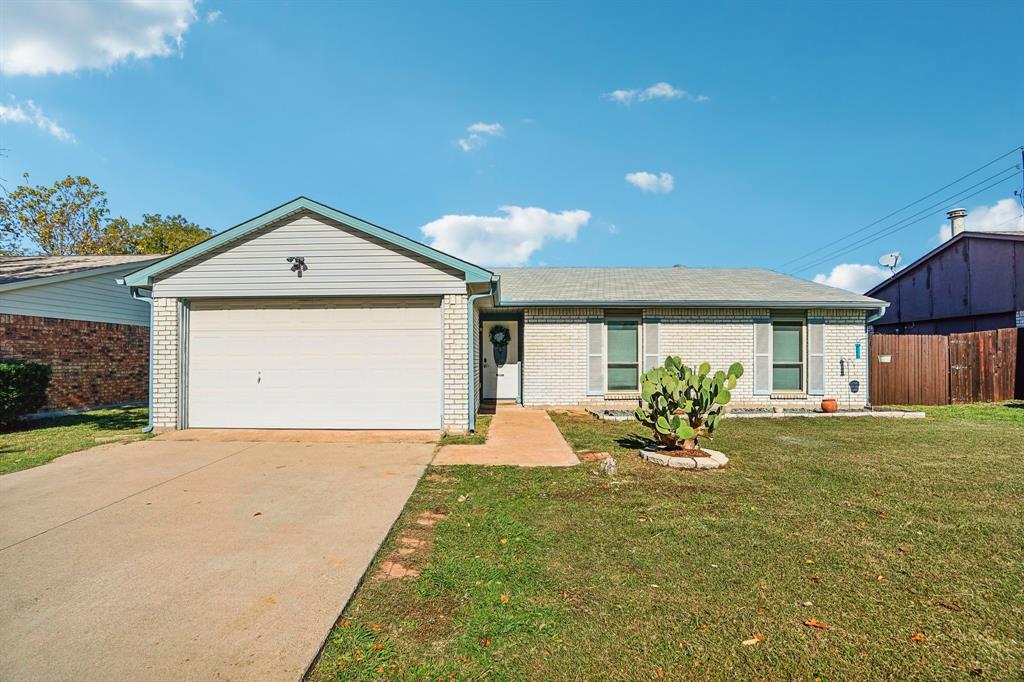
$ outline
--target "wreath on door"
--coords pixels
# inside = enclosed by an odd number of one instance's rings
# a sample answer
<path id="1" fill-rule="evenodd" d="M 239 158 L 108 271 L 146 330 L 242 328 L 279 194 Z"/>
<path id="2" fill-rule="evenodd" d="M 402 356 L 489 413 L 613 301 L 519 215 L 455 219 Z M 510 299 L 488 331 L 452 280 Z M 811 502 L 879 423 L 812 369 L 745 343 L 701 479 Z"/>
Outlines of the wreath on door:
<path id="1" fill-rule="evenodd" d="M 496 325 L 490 328 L 489 339 L 494 346 L 501 347 L 507 346 L 511 339 L 511 334 L 508 328 L 502 325 Z"/>

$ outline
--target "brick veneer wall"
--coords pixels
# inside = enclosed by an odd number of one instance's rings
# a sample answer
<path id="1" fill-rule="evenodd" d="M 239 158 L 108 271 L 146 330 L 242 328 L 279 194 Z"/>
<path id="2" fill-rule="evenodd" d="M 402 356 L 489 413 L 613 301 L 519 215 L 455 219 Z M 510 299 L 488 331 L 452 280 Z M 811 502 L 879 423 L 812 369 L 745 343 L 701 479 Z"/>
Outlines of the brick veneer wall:
<path id="1" fill-rule="evenodd" d="M 53 371 L 45 410 L 65 410 L 147 400 L 148 372 L 149 328 L 144 326 L 14 315 L 0 314 L 0 360 L 34 361 L 49 365 Z"/>
<path id="2" fill-rule="evenodd" d="M 467 305 L 469 296 L 463 294 L 444 295 L 442 301 L 442 315 L 444 355 L 442 426 L 443 430 L 455 433 L 468 431 L 468 402 L 469 390 L 468 355 L 469 351 L 468 340 L 469 326 Z"/>
<path id="3" fill-rule="evenodd" d="M 153 320 L 154 348 L 153 379 L 154 393 L 152 403 L 154 427 L 158 429 L 178 429 L 178 397 L 179 375 L 178 359 L 179 335 L 179 303 L 177 298 L 158 297 L 153 299 L 154 303 Z"/>
<path id="4" fill-rule="evenodd" d="M 736 360 L 743 364 L 746 372 L 733 392 L 735 405 L 811 407 L 819 405 L 822 396 L 808 396 L 803 399 L 782 399 L 753 394 L 753 321 L 770 315 L 768 309 L 699 309 L 651 308 L 643 311 L 643 319 L 659 318 L 659 355 L 679 355 L 688 365 L 708 361 L 716 368 L 724 368 Z M 604 311 L 596 308 L 527 308 L 524 314 L 524 402 L 528 405 L 577 404 L 602 401 L 600 397 L 587 396 L 587 318 L 602 317 Z M 843 406 L 862 406 L 868 402 L 865 315 L 862 310 L 813 310 L 804 311 L 809 317 L 822 319 L 825 324 L 825 367 L 826 395 L 837 398 Z M 862 358 L 856 361 L 854 345 L 862 342 Z M 860 383 L 855 395 L 848 389 L 852 379 Z M 844 359 L 844 375 L 840 375 L 840 359 Z"/>

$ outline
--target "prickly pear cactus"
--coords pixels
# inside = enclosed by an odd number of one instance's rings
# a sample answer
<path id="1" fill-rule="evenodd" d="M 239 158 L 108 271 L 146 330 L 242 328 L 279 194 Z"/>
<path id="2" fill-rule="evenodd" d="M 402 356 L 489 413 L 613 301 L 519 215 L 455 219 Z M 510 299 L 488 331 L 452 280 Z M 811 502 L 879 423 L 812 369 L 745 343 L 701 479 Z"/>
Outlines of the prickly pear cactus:
<path id="1" fill-rule="evenodd" d="M 720 421 L 723 409 L 731 400 L 731 391 L 744 372 L 741 363 L 733 363 L 727 371 L 718 371 L 712 374 L 710 364 L 706 362 L 695 368 L 684 365 L 678 356 L 667 356 L 663 366 L 651 369 L 641 376 L 641 391 L 642 405 L 635 410 L 634 417 L 652 431 L 655 441 L 673 449 L 681 447 L 688 449 L 696 448 L 700 437 L 710 437 Z"/>

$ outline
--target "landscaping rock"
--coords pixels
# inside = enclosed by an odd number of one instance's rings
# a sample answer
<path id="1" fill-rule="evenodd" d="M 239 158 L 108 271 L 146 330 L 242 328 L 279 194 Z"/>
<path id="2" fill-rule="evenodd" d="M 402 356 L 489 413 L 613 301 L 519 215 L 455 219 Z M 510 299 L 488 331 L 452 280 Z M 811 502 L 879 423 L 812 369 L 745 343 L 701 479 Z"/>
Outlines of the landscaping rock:
<path id="1" fill-rule="evenodd" d="M 613 477 L 617 475 L 617 461 L 611 457 L 607 457 L 601 461 L 600 468 L 607 476 Z"/>
<path id="2" fill-rule="evenodd" d="M 639 451 L 640 458 L 651 463 L 678 469 L 695 469 L 706 470 L 717 469 L 725 466 L 729 460 L 723 453 L 713 450 L 702 448 L 704 452 L 708 453 L 708 457 L 688 457 L 684 456 L 674 457 L 659 451 L 650 449 L 644 449 Z"/>

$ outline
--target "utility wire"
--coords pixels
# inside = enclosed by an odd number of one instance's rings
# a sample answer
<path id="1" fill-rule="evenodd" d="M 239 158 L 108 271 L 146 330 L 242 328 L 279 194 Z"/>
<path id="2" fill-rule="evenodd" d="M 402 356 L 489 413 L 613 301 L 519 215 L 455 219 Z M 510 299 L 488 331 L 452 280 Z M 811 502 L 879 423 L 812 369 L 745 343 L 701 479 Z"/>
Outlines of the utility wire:
<path id="1" fill-rule="evenodd" d="M 790 260 L 778 266 L 780 270 L 787 266 L 813 256 L 823 250 L 840 243 L 878 224 L 883 222 L 909 208 L 957 184 L 963 180 L 994 164 L 1009 155 L 1024 151 L 1024 147 L 1019 146 L 997 157 L 938 189 L 882 217 L 814 250 L 796 258 Z"/>
<path id="2" fill-rule="evenodd" d="M 913 221 L 897 227 L 889 226 L 862 239 L 850 245 L 843 250 L 829 255 L 793 270 L 790 275 L 807 270 L 849 253 L 862 246 L 879 240 L 920 222 L 932 216 L 943 212 L 946 208 L 941 208 Z M 972 197 L 1016 177 L 1016 171 L 991 184 L 965 196 L 959 197 L 956 201 L 961 201 Z M 943 206 L 947 202 L 940 202 Z"/>

